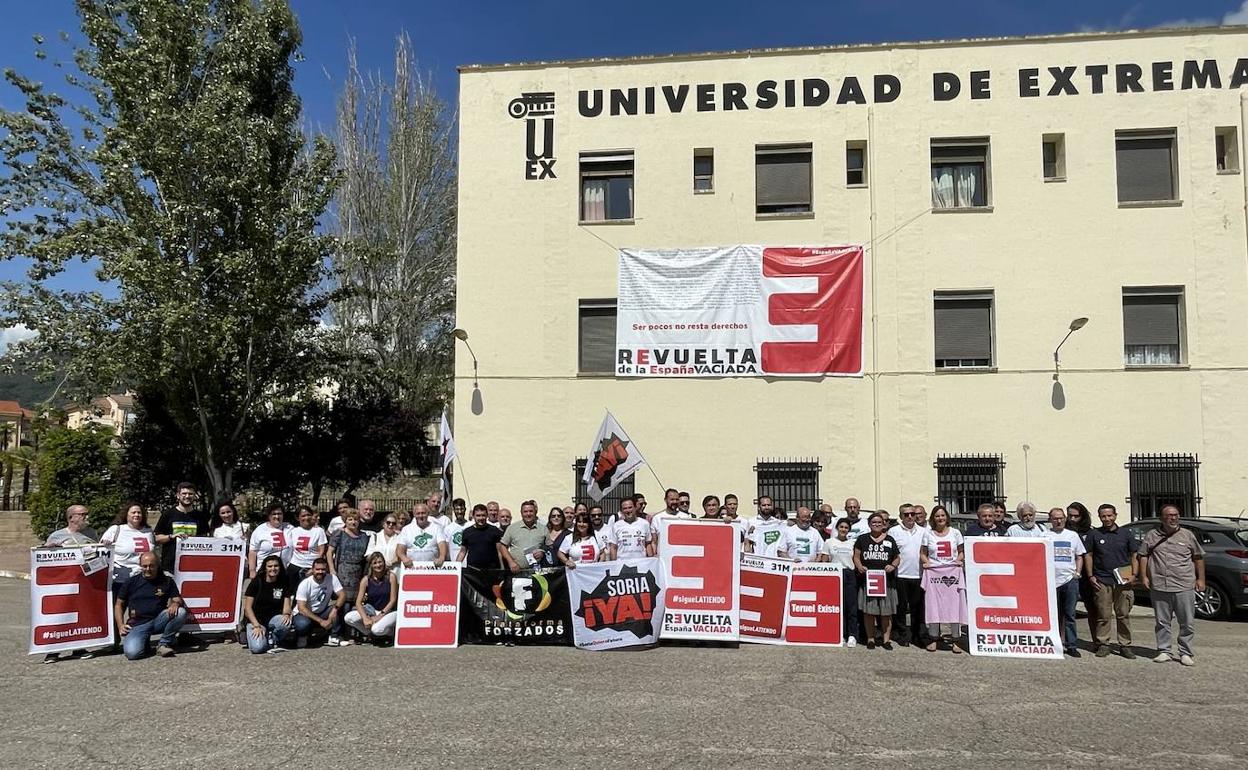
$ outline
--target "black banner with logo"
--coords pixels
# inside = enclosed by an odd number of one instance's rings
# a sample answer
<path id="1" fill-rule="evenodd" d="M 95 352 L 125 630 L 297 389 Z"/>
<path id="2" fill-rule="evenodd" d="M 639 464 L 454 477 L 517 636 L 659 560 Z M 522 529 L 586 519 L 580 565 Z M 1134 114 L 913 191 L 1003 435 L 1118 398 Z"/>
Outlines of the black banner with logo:
<path id="1" fill-rule="evenodd" d="M 503 570 L 479 570 L 468 566 L 463 572 L 460 618 L 460 637 L 462 643 L 479 644 L 509 643 L 531 645 L 572 645 L 572 625 L 566 580 L 563 568 L 528 570 L 513 573 Z"/>

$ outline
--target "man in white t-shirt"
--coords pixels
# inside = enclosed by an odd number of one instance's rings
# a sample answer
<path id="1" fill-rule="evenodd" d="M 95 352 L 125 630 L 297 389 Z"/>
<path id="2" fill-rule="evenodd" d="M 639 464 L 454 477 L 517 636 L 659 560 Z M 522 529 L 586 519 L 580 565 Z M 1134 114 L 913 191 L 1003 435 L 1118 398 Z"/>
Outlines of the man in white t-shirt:
<path id="1" fill-rule="evenodd" d="M 608 560 L 649 557 L 655 554 L 650 522 L 638 517 L 634 501 L 630 498 L 624 498 L 620 504 L 620 517 L 610 524 L 604 534 L 608 550 Z"/>
<path id="2" fill-rule="evenodd" d="M 457 498 L 452 501 L 452 510 L 455 517 L 443 528 L 448 544 L 448 558 L 453 558 L 457 555 L 462 544 L 462 531 L 473 524 L 466 519 L 466 501 L 461 498 Z"/>
<path id="3" fill-rule="evenodd" d="M 339 638 L 342 620 L 342 609 L 345 603 L 345 593 L 339 579 L 328 572 L 328 561 L 322 557 L 316 557 L 313 562 L 309 575 L 300 582 L 296 590 L 296 610 L 293 620 L 298 649 L 307 646 L 309 637 L 314 628 L 329 633 L 326 645 L 336 647 L 343 644 Z"/>
<path id="4" fill-rule="evenodd" d="M 501 510 L 500 505 L 497 501 L 490 501 L 486 503 L 487 517 L 487 523 L 499 529 L 505 529 L 505 526 L 501 524 L 500 519 Z"/>
<path id="5" fill-rule="evenodd" d="M 665 491 L 664 501 L 666 506 L 664 510 L 653 514 L 649 517 L 656 551 L 661 547 L 659 540 L 659 521 L 666 519 L 688 519 L 692 518 L 689 514 L 680 510 L 680 499 L 678 490 L 670 488 Z"/>
<path id="6" fill-rule="evenodd" d="M 926 644 L 924 631 L 925 623 L 924 594 L 921 581 L 920 550 L 927 530 L 917 524 L 913 504 L 906 503 L 899 507 L 900 523 L 890 528 L 887 534 L 894 539 L 900 551 L 900 559 L 896 573 L 897 604 L 893 624 L 893 638 L 901 646 Z"/>
<path id="7" fill-rule="evenodd" d="M 758 514 L 747 530 L 745 545 L 746 552 L 769 557 L 778 557 L 786 544 L 785 533 L 787 526 L 785 522 L 774 517 L 774 500 L 768 495 L 763 495 L 758 498 Z"/>
<path id="8" fill-rule="evenodd" d="M 1076 603 L 1079 597 L 1079 576 L 1085 572 L 1086 548 L 1077 532 L 1065 528 L 1066 509 L 1054 507 L 1048 515 L 1051 528 L 1045 535 L 1053 542 L 1056 597 L 1065 654 L 1080 658 L 1080 653 L 1077 648 Z"/>
<path id="9" fill-rule="evenodd" d="M 432 562 L 439 567 L 447 559 L 449 550 L 448 539 L 440 525 L 432 520 L 427 505 L 423 503 L 418 503 L 413 506 L 413 520 L 401 530 L 396 550 L 397 559 L 406 567 L 411 567 L 415 561 Z"/>
<path id="10" fill-rule="evenodd" d="M 785 545 L 783 551 L 784 556 L 798 562 L 816 562 L 822 552 L 824 540 L 822 536 L 816 528 L 812 526 L 812 520 L 813 512 L 808 506 L 798 506 L 795 525 L 784 528 L 784 535 Z"/>
<path id="11" fill-rule="evenodd" d="M 1036 509 L 1034 504 L 1028 501 L 1023 501 L 1018 506 L 1016 512 L 1019 521 L 1009 527 L 1006 531 L 1006 536 L 1012 538 L 1044 538 L 1047 530 L 1043 525 L 1036 522 Z"/>

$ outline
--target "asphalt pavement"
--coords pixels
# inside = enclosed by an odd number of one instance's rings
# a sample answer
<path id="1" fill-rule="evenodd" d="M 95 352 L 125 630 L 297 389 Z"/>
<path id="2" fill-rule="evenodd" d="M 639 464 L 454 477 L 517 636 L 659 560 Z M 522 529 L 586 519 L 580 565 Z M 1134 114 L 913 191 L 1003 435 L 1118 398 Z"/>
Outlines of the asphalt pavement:
<path id="1" fill-rule="evenodd" d="M 1248 621 L 1197 622 L 1197 667 L 1151 663 L 1142 646 L 1138 660 L 1084 658 L 1059 662 L 980 658 L 916 650 L 825 649 L 744 645 L 738 648 L 668 647 L 642 652 L 585 652 L 570 648 L 467 646 L 447 651 L 412 651 L 368 647 L 322 648 L 254 656 L 235 645 L 211 644 L 205 651 L 131 662 L 118 655 L 40 665 L 41 656 L 29 656 L 29 583 L 0 579 L 1 768 L 86 767 L 240 768 L 409 767 L 491 768 L 630 767 L 634 768 L 889 767 L 955 768 L 1016 767 L 1244 768 L 1248 763 L 1244 710 L 1248 688 Z M 1152 619 L 1146 608 L 1138 608 L 1136 642 L 1152 643 Z"/>

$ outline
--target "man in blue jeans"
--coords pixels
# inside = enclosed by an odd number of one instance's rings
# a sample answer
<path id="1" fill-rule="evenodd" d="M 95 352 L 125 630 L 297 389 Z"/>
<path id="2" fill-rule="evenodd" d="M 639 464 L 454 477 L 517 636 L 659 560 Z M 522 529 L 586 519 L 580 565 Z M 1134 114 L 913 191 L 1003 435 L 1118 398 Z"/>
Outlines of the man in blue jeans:
<path id="1" fill-rule="evenodd" d="M 145 552 L 140 557 L 140 572 L 121 584 L 114 606 L 115 622 L 121 636 L 124 653 L 127 659 L 134 660 L 147 654 L 151 634 L 161 634 L 156 653 L 162 657 L 174 656 L 173 645 L 179 632 L 187 620 L 187 613 L 174 580 L 161 571 L 159 558 L 152 552 Z"/>
<path id="2" fill-rule="evenodd" d="M 1078 533 L 1065 528 L 1066 512 L 1065 508 L 1052 508 L 1049 513 L 1049 530 L 1042 534 L 1053 542 L 1056 595 L 1064 652 L 1075 658 L 1082 656 L 1077 648 L 1076 603 L 1079 597 L 1079 577 L 1085 570 L 1086 550 Z"/>
<path id="3" fill-rule="evenodd" d="M 296 646 L 301 649 L 307 646 L 309 637 L 314 630 L 328 634 L 327 646 L 336 647 L 344 643 L 339 637 L 342 623 L 341 615 L 345 599 L 343 587 L 338 578 L 328 573 L 328 561 L 320 556 L 313 561 L 309 576 L 301 581 L 296 591 L 296 613 L 293 619 L 297 641 Z"/>

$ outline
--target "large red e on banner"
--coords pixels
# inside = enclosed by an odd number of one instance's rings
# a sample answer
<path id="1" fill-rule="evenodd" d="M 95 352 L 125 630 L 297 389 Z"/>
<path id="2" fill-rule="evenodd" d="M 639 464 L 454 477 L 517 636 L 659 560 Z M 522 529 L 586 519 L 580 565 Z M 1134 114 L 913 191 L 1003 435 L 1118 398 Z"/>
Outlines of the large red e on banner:
<path id="1" fill-rule="evenodd" d="M 430 563 L 417 563 L 410 569 L 402 569 L 399 578 L 398 612 L 395 647 L 400 648 L 454 648 L 458 643 L 460 589 L 462 564 L 456 561 L 444 563 L 441 567 L 435 567 Z"/>
<path id="2" fill-rule="evenodd" d="M 45 549 L 31 549 L 31 636 L 29 654 L 48 653 L 85 648 L 112 642 L 112 611 L 111 551 L 106 546 Z"/>
<path id="3" fill-rule="evenodd" d="M 768 341 L 761 344 L 762 371 L 774 374 L 797 374 L 820 373 L 857 376 L 863 372 L 863 248 L 859 246 L 818 248 L 763 248 L 762 267 L 764 278 L 806 279 L 809 289 L 790 291 L 768 290 L 766 281 L 768 323 L 775 330 L 791 326 L 813 328 L 813 334 L 803 335 L 814 339 L 798 341 Z"/>
<path id="4" fill-rule="evenodd" d="M 794 563 L 786 559 L 772 558 L 742 553 L 740 564 L 740 641 L 770 644 L 784 644 L 790 579 Z"/>
<path id="5" fill-rule="evenodd" d="M 968 617 L 970 652 L 975 655 L 1050 658 L 1061 659 L 1063 655 L 1056 604 L 1053 544 L 1049 539 L 1022 538 L 1018 539 L 972 537 L 965 540 Z"/>
<path id="6" fill-rule="evenodd" d="M 800 563 L 793 566 L 788 598 L 788 616 L 784 638 L 788 644 L 838 646 L 843 644 L 843 625 L 841 612 L 843 576 L 841 566 L 830 563 Z"/>
<path id="7" fill-rule="evenodd" d="M 240 600 L 245 562 L 246 544 L 243 540 L 192 537 L 177 539 L 174 569 L 174 578 L 189 616 L 184 630 L 209 632 L 232 631 L 241 622 Z"/>
<path id="8" fill-rule="evenodd" d="M 666 587 L 665 606 L 660 638 L 737 641 L 739 630 L 740 542 L 736 528 L 720 521 L 659 518 L 659 556 L 663 566 Z"/>

